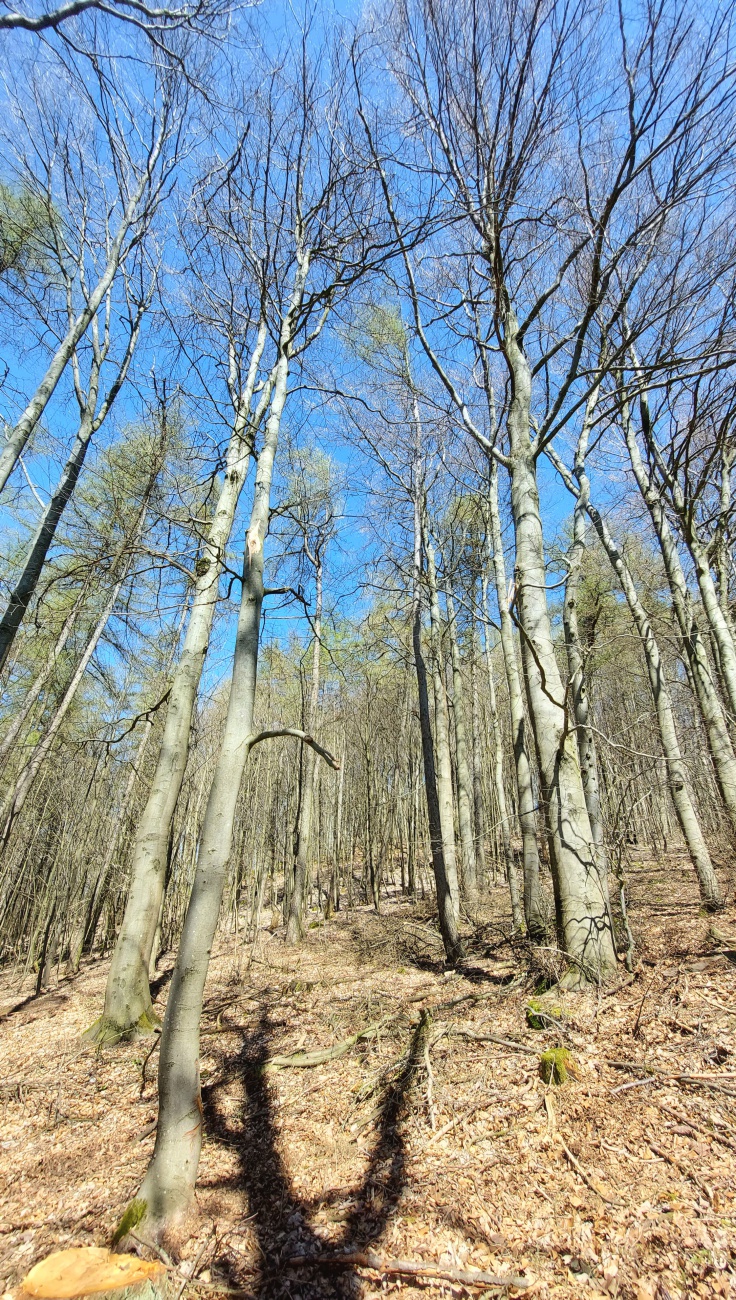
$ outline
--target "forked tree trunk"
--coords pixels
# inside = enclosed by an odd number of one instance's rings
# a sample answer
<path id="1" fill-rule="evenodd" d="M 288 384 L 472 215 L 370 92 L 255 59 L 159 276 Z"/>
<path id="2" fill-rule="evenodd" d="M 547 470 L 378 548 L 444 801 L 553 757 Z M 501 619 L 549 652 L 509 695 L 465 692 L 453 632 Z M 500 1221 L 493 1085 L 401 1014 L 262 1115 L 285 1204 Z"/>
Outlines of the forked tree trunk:
<path id="1" fill-rule="evenodd" d="M 499 616 L 500 636 L 509 703 L 523 858 L 524 914 L 529 935 L 535 942 L 543 942 L 546 936 L 546 913 L 541 887 L 537 821 L 522 683 L 517 656 L 512 619 L 510 615 L 498 498 L 498 472 L 496 462 L 491 460 L 488 505 L 490 535 L 486 537 L 488 560 L 493 570 Z"/>
<path id="2" fill-rule="evenodd" d="M 509 368 L 512 389 L 508 423 L 510 447 L 511 504 L 516 540 L 516 584 L 526 679 L 544 803 L 561 943 L 584 979 L 604 980 L 616 970 L 616 957 L 607 899 L 601 883 L 586 804 L 575 732 L 570 729 L 564 691 L 553 642 L 546 592 L 546 570 L 535 457 L 530 442 L 531 414 L 531 370 L 517 338 L 517 323 L 512 309 L 507 306 L 504 327 L 504 352 Z"/>
<path id="3" fill-rule="evenodd" d="M 187 1215 L 192 1204 L 202 1139 L 202 1108 L 199 1073 L 200 1020 L 205 982 L 219 915 L 232 841 L 235 812 L 244 769 L 252 740 L 261 611 L 263 598 L 264 541 L 268 531 L 272 474 L 282 416 L 287 395 L 291 330 L 300 305 L 309 261 L 302 255 L 289 311 L 283 321 L 271 403 L 255 479 L 251 516 L 246 538 L 241 600 L 225 729 L 202 826 L 196 872 L 185 917 L 162 1031 L 159 1066 L 159 1118 L 154 1152 L 140 1191 L 140 1197 L 146 1204 L 145 1231 L 156 1237 Z"/>
<path id="4" fill-rule="evenodd" d="M 268 383 L 253 416 L 250 409 L 261 359 L 266 341 L 266 325 L 262 322 L 250 364 L 246 386 L 242 393 L 227 453 L 225 473 L 202 558 L 198 561 L 196 586 L 182 652 L 171 682 L 165 726 L 153 781 L 136 835 L 126 909 L 109 970 L 103 1015 L 90 1029 L 90 1036 L 100 1041 L 113 1041 L 137 1028 L 150 1028 L 154 1022 L 149 988 L 149 968 L 164 887 L 168 845 L 171 827 L 187 763 L 193 712 L 210 636 L 223 562 L 238 502 L 250 461 L 252 441 L 270 392 Z"/>

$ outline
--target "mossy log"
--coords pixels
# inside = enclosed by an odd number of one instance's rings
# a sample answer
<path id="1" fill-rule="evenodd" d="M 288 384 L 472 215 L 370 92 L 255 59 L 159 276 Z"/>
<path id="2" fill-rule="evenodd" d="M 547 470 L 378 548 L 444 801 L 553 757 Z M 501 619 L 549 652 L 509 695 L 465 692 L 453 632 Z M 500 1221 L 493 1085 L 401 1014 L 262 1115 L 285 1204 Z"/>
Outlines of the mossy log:
<path id="1" fill-rule="evenodd" d="M 150 1262 L 131 1255 L 113 1254 L 108 1249 L 97 1247 L 78 1247 L 56 1252 L 34 1266 L 23 1281 L 18 1300 L 80 1300 L 84 1297 L 95 1296 L 97 1300 L 171 1300 L 174 1294 L 166 1267 L 158 1261 Z"/>

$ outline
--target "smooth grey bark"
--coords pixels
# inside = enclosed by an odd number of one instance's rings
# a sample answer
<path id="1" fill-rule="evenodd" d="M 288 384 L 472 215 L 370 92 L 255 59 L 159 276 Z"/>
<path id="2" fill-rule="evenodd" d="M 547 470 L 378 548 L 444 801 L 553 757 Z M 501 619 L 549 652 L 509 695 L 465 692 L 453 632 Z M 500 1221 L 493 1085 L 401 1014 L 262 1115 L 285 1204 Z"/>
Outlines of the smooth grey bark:
<path id="1" fill-rule="evenodd" d="M 452 594 L 448 589 L 446 594 L 453 686 L 453 711 L 457 776 L 458 825 L 462 858 L 462 883 L 465 896 L 471 905 L 476 901 L 478 888 L 477 871 L 472 809 L 473 793 L 468 750 L 464 686 L 458 641 L 456 612 Z"/>
<path id="2" fill-rule="evenodd" d="M 675 538 L 666 515 L 660 494 L 641 457 L 629 407 L 626 401 L 622 410 L 625 437 L 635 478 L 650 515 L 659 543 L 672 597 L 672 601 L 689 667 L 691 680 L 704 724 L 716 778 L 725 807 L 736 831 L 736 757 L 707 654 L 694 612 L 689 588 L 682 566 Z"/>
<path id="3" fill-rule="evenodd" d="M 603 980 L 615 971 L 617 964 L 609 909 L 600 878 L 586 804 L 576 738 L 570 728 L 563 687 L 553 641 L 546 592 L 546 568 L 536 469 L 536 454 L 530 442 L 531 416 L 531 369 L 518 338 L 518 327 L 512 307 L 506 304 L 502 344 L 511 382 L 511 400 L 507 423 L 510 447 L 511 505 L 516 541 L 516 597 L 519 610 L 525 671 L 547 826 L 561 944 L 585 979 Z"/>
<path id="4" fill-rule="evenodd" d="M 510 613 L 498 497 L 498 466 L 491 457 L 489 468 L 489 488 L 487 502 L 489 528 L 486 534 L 487 563 L 494 576 L 500 628 L 500 637 L 509 703 L 522 847 L 524 899 L 524 915 L 529 936 L 536 942 L 543 942 L 547 934 L 546 911 L 541 887 L 537 821 L 522 683 L 517 656 L 512 617 Z M 486 632 L 488 625 L 488 612 L 486 603 Z"/>
<path id="5" fill-rule="evenodd" d="M 480 885 L 484 882 L 486 861 L 485 850 L 486 823 L 483 794 L 481 740 L 481 725 L 476 655 L 477 649 L 475 622 L 473 617 L 472 633 L 473 641 L 470 664 L 471 686 L 472 771 L 473 790 L 474 838 L 477 870 Z"/>
<path id="6" fill-rule="evenodd" d="M 187 763 L 192 717 L 210 636 L 224 558 L 240 494 L 246 478 L 252 452 L 252 442 L 271 393 L 271 379 L 266 383 L 254 413 L 251 409 L 259 367 L 267 339 L 266 322 L 261 321 L 244 389 L 238 396 L 221 489 L 197 571 L 194 594 L 182 651 L 172 679 L 165 726 L 150 792 L 138 826 L 132 859 L 130 884 L 124 917 L 114 950 L 107 982 L 103 1015 L 90 1031 L 102 1039 L 117 1038 L 137 1027 L 148 1028 L 153 1022 L 149 983 L 149 967 L 164 886 L 170 830 Z"/>
<path id="7" fill-rule="evenodd" d="M 87 297 L 84 307 L 71 322 L 33 396 L 15 426 L 11 429 L 0 454 L 0 493 L 3 490 L 17 462 L 43 414 L 79 342 L 85 334 L 110 288 L 120 267 L 125 239 L 134 223 L 139 219 L 139 204 L 150 187 L 168 132 L 168 125 L 165 119 L 161 124 L 151 148 L 141 177 L 122 213 L 117 229 L 110 243 L 104 271 Z"/>
<path id="8" fill-rule="evenodd" d="M 235 812 L 243 771 L 252 743 L 261 610 L 263 599 L 264 543 L 269 523 L 271 483 L 281 421 L 287 394 L 292 326 L 301 302 L 310 259 L 302 253 L 290 307 L 282 324 L 271 404 L 256 473 L 250 522 L 246 536 L 242 589 L 231 684 L 224 733 L 202 827 L 195 877 L 184 923 L 162 1031 L 159 1066 L 159 1118 L 155 1148 L 139 1194 L 146 1205 L 145 1231 L 155 1237 L 186 1215 L 192 1203 L 202 1138 L 202 1110 L 199 1075 L 200 1022 L 204 987 L 219 914 L 232 841 Z"/>
<path id="9" fill-rule="evenodd" d="M 578 602 L 583 557 L 586 545 L 586 513 L 587 487 L 581 487 L 580 494 L 575 502 L 573 518 L 573 539 L 568 555 L 568 573 L 565 585 L 563 605 L 563 624 L 569 676 L 568 688 L 572 702 L 584 793 L 603 891 L 608 899 L 608 859 L 605 842 L 597 752 L 594 734 L 590 720 L 590 705 L 587 687 L 584 654 L 579 631 Z M 575 454 L 575 472 L 584 468 L 593 418 L 598 399 L 598 387 L 595 387 L 589 396 Z"/>
<path id="10" fill-rule="evenodd" d="M 299 808 L 292 890 L 286 930 L 286 943 L 293 944 L 303 938 L 309 851 L 316 776 L 316 755 L 313 749 L 307 745 L 304 757 L 302 796 Z M 312 675 L 308 714 L 304 724 L 307 731 L 315 730 L 320 689 L 322 589 L 322 560 L 318 551 L 315 566 L 316 594 L 313 630 Z"/>
<path id="11" fill-rule="evenodd" d="M 91 441 L 107 417 L 125 380 L 137 341 L 143 312 L 141 307 L 132 325 L 126 351 L 113 382 L 98 411 L 99 386 L 102 367 L 109 349 L 109 328 L 106 323 L 105 338 L 100 346 L 95 318 L 92 323 L 93 351 L 87 393 L 82 395 L 76 372 L 75 379 L 80 406 L 80 424 L 71 450 L 63 470 L 35 532 L 20 575 L 17 580 L 0 623 L 0 671 L 4 667 L 13 642 L 35 591 L 60 521 L 77 484 Z"/>
<path id="12" fill-rule="evenodd" d="M 671 699 L 667 685 L 661 654 L 649 619 L 639 597 L 633 578 L 622 553 L 603 518 L 590 499 L 590 487 L 584 467 L 576 466 L 576 475 L 586 503 L 586 510 L 623 591 L 641 641 L 654 702 L 665 760 L 670 793 L 680 827 L 699 881 L 701 896 L 706 907 L 714 910 L 723 905 L 720 888 L 698 818 L 689 793 L 686 767 L 681 754 Z M 548 448 L 548 453 L 569 489 L 577 496 L 575 484 L 555 453 Z"/>
<path id="13" fill-rule="evenodd" d="M 515 930 L 523 934 L 525 917 L 520 895 L 515 857 L 513 850 L 504 779 L 504 760 L 503 743 L 497 706 L 490 642 L 490 619 L 488 613 L 487 579 L 484 574 L 482 581 L 483 587 L 485 654 L 488 680 L 489 700 L 494 759 L 493 764 L 493 777 L 500 822 L 502 843 L 512 910 L 512 922 Z"/>
<path id="14" fill-rule="evenodd" d="M 441 628 L 442 624 L 438 594 L 434 548 L 426 526 L 423 521 L 423 544 L 427 562 L 427 582 L 429 594 L 431 667 L 434 699 L 436 776 L 445 875 L 454 916 L 459 916 L 460 902 L 456 855 L 453 788 L 447 705 L 442 668 Z"/>
<path id="15" fill-rule="evenodd" d="M 454 964 L 463 954 L 459 931 L 459 918 L 457 905 L 452 893 L 446 865 L 436 770 L 434 739 L 430 709 L 427 666 L 424 655 L 422 630 L 422 568 L 423 546 L 422 515 L 424 490 L 422 468 L 422 428 L 416 393 L 412 390 L 415 440 L 412 473 L 413 539 L 412 594 L 412 645 L 417 684 L 422 759 L 431 856 L 438 908 L 439 925 L 447 960 Z M 407 374 L 410 374 L 407 355 Z"/>

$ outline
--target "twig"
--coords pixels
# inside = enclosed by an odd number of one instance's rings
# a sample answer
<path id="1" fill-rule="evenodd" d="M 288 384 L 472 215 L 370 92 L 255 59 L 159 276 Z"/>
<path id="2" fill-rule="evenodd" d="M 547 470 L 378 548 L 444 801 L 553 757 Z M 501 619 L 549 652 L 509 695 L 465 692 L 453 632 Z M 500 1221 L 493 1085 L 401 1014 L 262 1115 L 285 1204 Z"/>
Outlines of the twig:
<path id="1" fill-rule="evenodd" d="M 678 1170 L 684 1176 L 691 1180 L 704 1194 L 711 1203 L 713 1199 L 713 1193 L 702 1180 L 676 1157 L 658 1144 L 651 1138 L 647 1137 L 647 1142 L 651 1150 Z"/>
<path id="2" fill-rule="evenodd" d="M 652 1075 L 646 1078 L 629 1082 L 618 1086 L 610 1090 L 610 1095 L 614 1095 L 623 1091 L 640 1087 L 656 1082 L 656 1076 Z"/>
<path id="3" fill-rule="evenodd" d="M 558 1129 L 558 1135 L 565 1154 L 570 1164 L 589 1187 L 607 1203 L 618 1207 L 624 1203 L 609 1194 L 597 1178 L 588 1174 L 567 1146 L 562 1135 Z"/>
<path id="4" fill-rule="evenodd" d="M 503 1046 L 524 1053 L 528 1055 L 537 1056 L 538 1052 L 536 1048 L 529 1047 L 524 1044 L 503 1038 L 497 1035 L 489 1034 L 477 1034 L 470 1030 L 462 1029 L 455 1029 L 454 1033 L 471 1041 L 484 1042 L 489 1042 Z"/>
<path id="5" fill-rule="evenodd" d="M 177 1293 L 176 1300 L 180 1300 L 188 1286 L 192 1284 L 196 1278 L 197 1272 L 202 1258 L 211 1241 L 211 1236 L 208 1236 L 203 1243 L 196 1256 L 191 1271 L 187 1277 L 185 1277 Z"/>
<path id="6" fill-rule="evenodd" d="M 697 993 L 696 997 L 700 1000 L 719 1009 L 720 1010 L 729 1014 L 736 1016 L 736 1007 L 729 1007 L 711 998 L 707 997 L 701 993 Z"/>
<path id="7" fill-rule="evenodd" d="M 716 1129 L 707 1129 L 691 1119 L 687 1116 L 682 1116 L 659 1101 L 658 1106 L 662 1111 L 678 1121 L 681 1125 L 686 1125 L 694 1131 L 713 1138 L 722 1144 L 736 1151 L 736 1143 L 718 1133 Z"/>
<path id="8" fill-rule="evenodd" d="M 466 1285 L 478 1285 L 526 1289 L 532 1285 L 532 1279 L 511 1275 L 502 1276 L 483 1271 L 452 1268 L 433 1264 L 394 1259 L 385 1259 L 371 1252 L 347 1252 L 341 1255 L 321 1254 L 310 1256 L 294 1256 L 282 1262 L 281 1267 L 294 1268 L 308 1266 L 325 1267 L 353 1267 L 366 1268 L 384 1275 L 401 1275 L 437 1278 Z"/>

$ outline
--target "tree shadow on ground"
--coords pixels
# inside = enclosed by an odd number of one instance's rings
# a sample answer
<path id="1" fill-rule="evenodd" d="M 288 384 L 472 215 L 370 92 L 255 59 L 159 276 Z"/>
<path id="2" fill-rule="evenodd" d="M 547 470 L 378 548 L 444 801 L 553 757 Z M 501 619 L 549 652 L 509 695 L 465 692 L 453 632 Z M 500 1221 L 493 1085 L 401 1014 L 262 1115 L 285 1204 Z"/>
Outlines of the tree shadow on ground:
<path id="1" fill-rule="evenodd" d="M 297 1300 L 348 1299 L 362 1294 L 362 1282 L 353 1269 L 322 1264 L 284 1267 L 288 1258 L 340 1253 L 349 1249 L 362 1250 L 377 1245 L 395 1214 L 405 1185 L 407 1156 L 402 1124 L 408 1112 L 412 1080 L 422 1066 L 427 1023 L 423 1018 L 413 1032 L 405 1055 L 383 1072 L 377 1090 L 379 1099 L 374 1114 L 375 1136 L 359 1188 L 347 1187 L 319 1200 L 319 1207 L 340 1200 L 348 1210 L 339 1238 L 327 1242 L 312 1229 L 310 1217 L 318 1205 L 308 1197 L 300 1196 L 291 1182 L 281 1154 L 275 1102 L 271 1080 L 263 1068 L 270 1054 L 274 1028 L 268 1006 L 263 1004 L 256 1029 L 245 1037 L 233 1067 L 219 1084 L 203 1091 L 204 1120 L 210 1137 L 237 1151 L 239 1163 L 236 1185 L 245 1191 L 262 1262 L 257 1276 L 243 1277 L 234 1261 L 226 1256 L 215 1262 L 219 1278 L 230 1285 L 245 1286 L 255 1300 L 276 1300 L 281 1297 Z M 229 1118 L 222 1104 L 225 1083 L 240 1075 L 245 1095 L 241 1122 Z"/>

